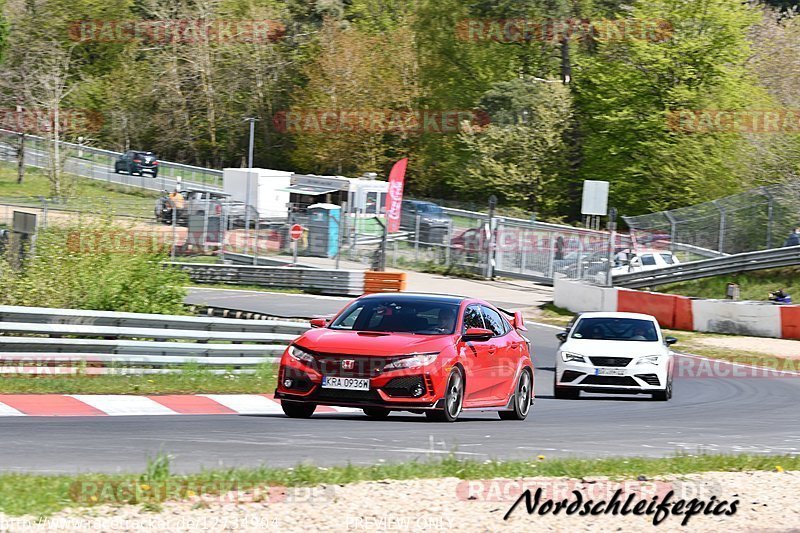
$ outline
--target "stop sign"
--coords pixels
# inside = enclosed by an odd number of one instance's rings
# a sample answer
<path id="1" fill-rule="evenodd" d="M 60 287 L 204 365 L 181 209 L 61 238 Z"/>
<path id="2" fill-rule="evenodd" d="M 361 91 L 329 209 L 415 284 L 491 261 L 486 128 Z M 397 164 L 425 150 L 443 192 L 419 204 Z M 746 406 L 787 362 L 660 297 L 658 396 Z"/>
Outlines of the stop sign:
<path id="1" fill-rule="evenodd" d="M 293 241 L 295 241 L 299 240 L 302 236 L 303 231 L 303 227 L 299 224 L 295 224 L 291 226 L 290 231 L 290 236 Z"/>

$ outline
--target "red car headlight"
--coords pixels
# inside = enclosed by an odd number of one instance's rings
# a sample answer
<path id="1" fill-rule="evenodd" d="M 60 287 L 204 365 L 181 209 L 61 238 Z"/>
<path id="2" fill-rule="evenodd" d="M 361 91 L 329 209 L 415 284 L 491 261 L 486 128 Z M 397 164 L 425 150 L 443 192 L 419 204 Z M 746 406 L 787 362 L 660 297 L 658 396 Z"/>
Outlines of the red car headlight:
<path id="1" fill-rule="evenodd" d="M 312 364 L 315 360 L 313 356 L 309 353 L 301 348 L 295 345 L 290 345 L 287 352 L 289 356 L 296 360 L 305 364 Z"/>
<path id="2" fill-rule="evenodd" d="M 384 366 L 384 371 L 389 371 L 403 369 L 420 367 L 428 365 L 435 361 L 439 355 L 439 352 L 432 353 L 410 354 L 409 356 L 398 359 Z"/>

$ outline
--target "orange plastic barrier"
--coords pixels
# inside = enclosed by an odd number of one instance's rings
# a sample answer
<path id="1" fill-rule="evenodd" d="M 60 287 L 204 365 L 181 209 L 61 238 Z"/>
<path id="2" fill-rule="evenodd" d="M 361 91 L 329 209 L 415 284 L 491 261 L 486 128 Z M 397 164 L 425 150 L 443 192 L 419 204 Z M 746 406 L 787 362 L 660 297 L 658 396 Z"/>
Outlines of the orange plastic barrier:
<path id="1" fill-rule="evenodd" d="M 781 328 L 781 334 L 782 338 L 791 339 L 800 339 L 800 306 L 780 306 Z"/>
<path id="2" fill-rule="evenodd" d="M 387 292 L 401 292 L 406 289 L 407 281 L 407 273 L 386 272 L 374 271 L 369 271 L 365 273 L 364 284 L 364 293 L 367 294 Z"/>
<path id="3" fill-rule="evenodd" d="M 662 327 L 669 328 L 674 328 L 676 309 L 676 296 L 672 295 L 631 290 L 623 289 L 618 289 L 618 298 L 617 311 L 622 312 L 635 312 L 648 314 L 654 316 Z"/>

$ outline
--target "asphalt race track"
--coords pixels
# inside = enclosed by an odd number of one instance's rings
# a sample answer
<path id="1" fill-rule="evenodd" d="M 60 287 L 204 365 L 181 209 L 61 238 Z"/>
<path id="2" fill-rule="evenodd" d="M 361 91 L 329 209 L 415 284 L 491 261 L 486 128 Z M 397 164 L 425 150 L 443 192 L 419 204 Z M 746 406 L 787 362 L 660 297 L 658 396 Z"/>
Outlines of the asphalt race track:
<path id="1" fill-rule="evenodd" d="M 147 458 L 161 451 L 173 455 L 176 471 L 193 471 L 205 467 L 248 465 L 292 466 L 304 461 L 320 464 L 360 464 L 441 457 L 451 453 L 474 460 L 563 456 L 671 455 L 677 452 L 743 452 L 773 454 L 797 454 L 800 449 L 800 429 L 797 400 L 800 395 L 800 375 L 772 378 L 752 377 L 745 371 L 741 377 L 709 377 L 708 368 L 697 377 L 676 375 L 674 399 L 667 403 L 651 401 L 648 396 L 611 397 L 585 396 L 578 401 L 552 399 L 552 371 L 557 343 L 554 328 L 531 325 L 529 334 L 535 348 L 537 402 L 526 422 L 500 421 L 495 413 L 466 413 L 454 424 L 430 423 L 424 416 L 396 413 L 385 421 L 370 421 L 362 416 L 347 414 L 325 414 L 306 420 L 288 419 L 282 416 L 174 416 L 62 418 L 13 417 L 0 418 L 0 470 L 29 472 L 134 471 L 142 470 Z M 683 358 L 682 363 L 698 371 L 698 360 Z M 719 366 L 724 373 L 731 366 Z"/>

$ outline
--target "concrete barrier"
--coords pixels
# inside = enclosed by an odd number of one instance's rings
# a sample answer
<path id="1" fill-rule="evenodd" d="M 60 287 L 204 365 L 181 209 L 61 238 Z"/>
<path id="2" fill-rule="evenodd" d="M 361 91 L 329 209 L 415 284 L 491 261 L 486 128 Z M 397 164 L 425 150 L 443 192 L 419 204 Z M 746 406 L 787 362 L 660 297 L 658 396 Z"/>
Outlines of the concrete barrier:
<path id="1" fill-rule="evenodd" d="M 782 334 L 780 307 L 769 303 L 745 302 L 740 302 L 725 300 L 693 300 L 694 331 L 781 338 Z"/>
<path id="2" fill-rule="evenodd" d="M 556 279 L 554 286 L 554 304 L 575 313 L 599 311 L 639 312 L 653 315 L 664 328 L 763 337 L 800 339 L 800 306 L 781 306 L 766 302 L 694 299 L 681 296 L 624 289 L 602 288 L 574 281 Z"/>
<path id="3" fill-rule="evenodd" d="M 617 311 L 617 289 L 593 286 L 579 282 L 556 278 L 554 282 L 554 304 L 558 307 L 564 308 L 572 312 L 611 311 Z"/>

